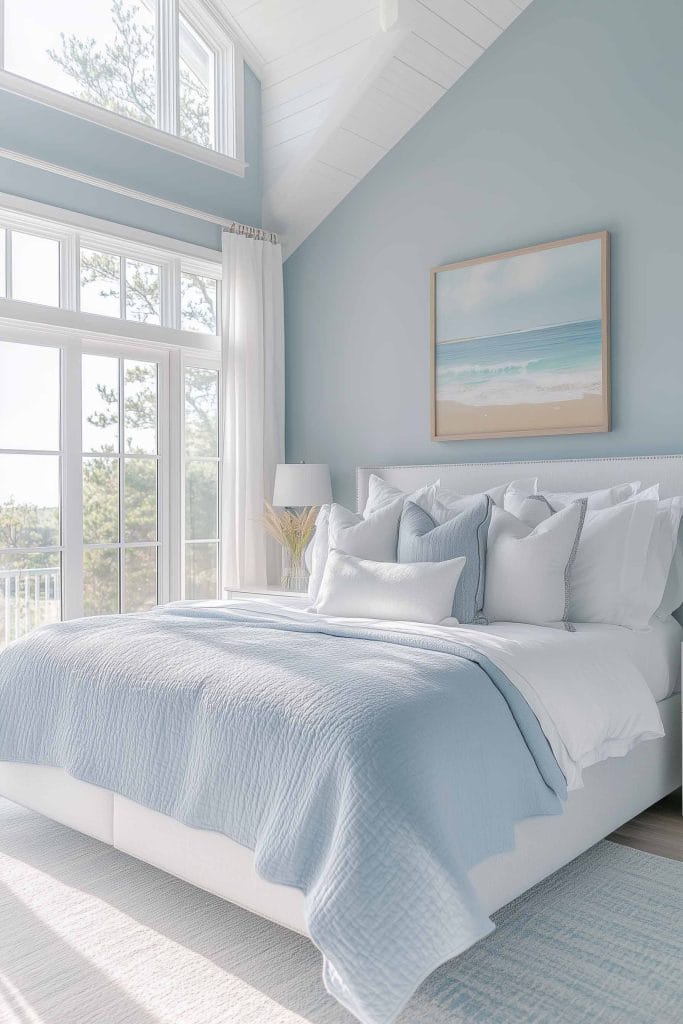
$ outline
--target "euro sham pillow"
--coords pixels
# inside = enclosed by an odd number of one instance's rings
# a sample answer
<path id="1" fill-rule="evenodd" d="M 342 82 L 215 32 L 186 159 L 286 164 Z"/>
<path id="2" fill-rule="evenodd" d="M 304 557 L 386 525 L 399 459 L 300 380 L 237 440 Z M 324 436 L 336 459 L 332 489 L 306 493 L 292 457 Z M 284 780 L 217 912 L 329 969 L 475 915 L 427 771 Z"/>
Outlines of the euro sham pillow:
<path id="1" fill-rule="evenodd" d="M 433 500 L 432 495 L 436 493 L 440 483 L 438 480 L 431 484 L 417 489 L 411 493 L 407 493 L 391 485 L 375 474 L 371 474 L 368 481 L 368 496 L 362 517 L 367 518 L 376 511 L 392 504 L 400 498 L 404 501 L 409 500 L 420 503 L 424 500 L 428 501 Z"/>
<path id="2" fill-rule="evenodd" d="M 683 602 L 683 590 L 681 586 L 681 521 L 683 513 L 683 497 L 675 497 L 659 501 L 647 556 L 642 598 L 649 601 L 649 607 L 658 618 L 666 618 L 680 607 Z M 645 607 L 643 614 L 648 613 Z"/>
<path id="3" fill-rule="evenodd" d="M 505 494 L 504 509 L 519 517 L 522 503 L 529 497 L 535 495 L 546 501 L 551 512 L 559 511 L 575 501 L 585 499 L 588 511 L 615 506 L 631 498 L 642 490 L 640 481 L 621 484 L 610 488 L 591 491 L 573 492 L 560 492 L 550 491 L 537 485 L 533 491 L 526 486 L 527 481 L 515 481 L 510 485 Z M 650 492 L 649 496 L 658 496 L 658 492 Z"/>
<path id="4" fill-rule="evenodd" d="M 463 500 L 476 497 L 489 496 L 494 506 L 503 508 L 505 496 L 509 488 L 524 490 L 531 494 L 535 494 L 537 483 L 535 477 L 496 486 L 477 494 L 464 495 L 438 485 L 432 492 L 415 497 L 415 502 L 423 508 L 439 525 L 445 522 L 460 511 Z"/>
<path id="5" fill-rule="evenodd" d="M 587 510 L 578 548 L 569 573 L 569 601 L 568 616 L 571 622 L 595 622 L 619 625 L 632 629 L 644 629 L 661 602 L 670 564 L 664 568 L 667 526 L 671 532 L 674 513 L 663 515 L 660 531 L 651 544 L 660 502 L 656 499 L 658 488 L 652 488 L 638 493 L 614 506 Z M 519 505 L 519 516 L 529 525 L 536 525 L 539 516 L 550 517 L 554 512 L 545 494 L 542 502 L 532 496 Z M 673 537 L 669 538 L 669 554 L 673 558 Z"/>
<path id="6" fill-rule="evenodd" d="M 445 621 L 451 622 L 454 593 L 465 562 L 463 557 L 440 562 L 389 563 L 362 559 L 331 548 L 328 556 L 317 603 L 312 610 L 320 614 L 345 617 L 382 619 L 435 624 Z"/>
<path id="7" fill-rule="evenodd" d="M 461 623 L 487 624 L 483 609 L 484 601 L 487 539 L 493 501 L 486 494 L 461 499 L 458 511 L 454 511 L 452 517 L 440 525 L 419 505 L 411 501 L 405 502 L 400 520 L 397 558 L 399 563 L 436 562 L 464 556 L 466 561 L 455 591 L 452 614 Z"/>
<path id="8" fill-rule="evenodd" d="M 662 591 L 655 597 L 654 604 L 645 587 L 645 579 L 650 541 L 654 528 L 658 505 L 658 500 L 638 500 L 625 502 L 612 508 L 588 510 L 578 549 L 569 577 L 569 619 L 574 622 L 598 622 L 614 624 L 633 629 L 645 628 L 658 606 Z"/>
<path id="9" fill-rule="evenodd" d="M 576 554 L 586 509 L 586 500 L 571 504 L 533 528 L 503 509 L 493 509 L 488 538 L 484 613 L 489 622 L 502 621 L 522 622 L 572 630 L 568 615 L 568 580 L 572 562 Z"/>
<path id="10" fill-rule="evenodd" d="M 675 517 L 679 515 L 673 554 L 662 599 L 656 613 L 657 618 L 667 618 L 683 605 L 683 517 L 679 516 L 683 509 L 683 497 L 675 497 L 660 502 L 658 516 L 661 514 L 662 508 L 670 505 L 672 509 L 673 525 L 675 521 Z"/>

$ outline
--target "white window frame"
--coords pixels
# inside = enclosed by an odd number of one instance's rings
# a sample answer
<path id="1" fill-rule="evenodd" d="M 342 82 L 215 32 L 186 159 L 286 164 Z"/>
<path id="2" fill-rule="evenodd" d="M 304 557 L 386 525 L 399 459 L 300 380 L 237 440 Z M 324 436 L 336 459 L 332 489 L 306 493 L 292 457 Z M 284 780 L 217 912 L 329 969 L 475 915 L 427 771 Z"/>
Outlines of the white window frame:
<path id="1" fill-rule="evenodd" d="M 217 10 L 203 0 L 157 0 L 157 126 L 148 125 L 6 70 L 4 66 L 4 0 L 0 0 L 0 88 L 149 143 L 171 152 L 242 177 L 246 170 L 244 143 L 244 61 L 240 47 Z M 204 147 L 179 135 L 179 86 L 178 19 L 181 8 L 183 15 L 201 35 L 214 54 L 214 148 Z"/>
<path id="2" fill-rule="evenodd" d="M 29 550 L 61 555 L 61 613 L 63 621 L 83 616 L 83 552 L 88 547 L 124 548 L 156 546 L 158 553 L 158 602 L 183 599 L 185 592 L 184 472 L 185 467 L 184 408 L 184 375 L 186 367 L 197 366 L 219 371 L 218 392 L 221 401 L 220 361 L 217 354 L 157 344 L 144 343 L 52 327 L 22 324 L 0 317 L 0 340 L 21 344 L 52 348 L 60 350 L 60 447 L 57 451 L 16 450 L 19 455 L 47 454 L 60 458 L 60 543 L 56 546 Z M 82 459 L 91 453 L 82 451 L 82 356 L 88 354 L 108 356 L 120 359 L 137 359 L 158 362 L 157 408 L 158 412 L 158 525 L 157 542 L 128 542 L 124 540 L 98 545 L 84 545 L 82 530 Z M 222 536 L 219 514 L 217 543 L 218 557 L 218 598 L 222 592 L 221 569 Z M 222 439 L 219 432 L 218 462 L 219 470 L 219 509 L 222 472 Z"/>
<path id="3" fill-rule="evenodd" d="M 0 339 L 61 349 L 60 496 L 61 504 L 62 620 L 79 617 L 83 612 L 81 357 L 88 352 L 125 358 L 158 359 L 159 477 L 158 485 L 159 601 L 184 598 L 185 552 L 184 519 L 184 368 L 197 365 L 219 371 L 219 404 L 222 397 L 219 337 L 180 329 L 180 269 L 213 277 L 218 281 L 217 325 L 220 330 L 221 258 L 217 252 L 134 229 L 130 229 L 0 194 L 0 225 L 57 239 L 60 243 L 60 294 L 63 308 L 51 307 L 0 297 Z M 166 269 L 161 280 L 162 326 L 80 312 L 80 243 L 152 262 Z M 221 522 L 218 518 L 218 598 L 222 593 Z M 219 503 L 222 483 L 222 432 L 219 428 Z M 224 410 L 219 406 L 219 424 Z"/>
<path id="4" fill-rule="evenodd" d="M 60 308 L 0 296 L 0 317 L 13 318 L 20 322 L 31 322 L 117 337 L 215 352 L 219 351 L 219 335 L 180 329 L 180 274 L 186 271 L 215 279 L 217 283 L 216 330 L 221 330 L 221 255 L 214 250 L 183 243 L 147 232 L 126 228 L 115 229 L 116 225 L 83 215 L 66 213 L 44 205 L 0 194 L 0 228 L 27 232 L 60 241 Z M 160 269 L 160 325 L 80 311 L 80 246 L 158 265 Z M 125 305 L 125 289 L 122 288 L 122 313 Z"/>

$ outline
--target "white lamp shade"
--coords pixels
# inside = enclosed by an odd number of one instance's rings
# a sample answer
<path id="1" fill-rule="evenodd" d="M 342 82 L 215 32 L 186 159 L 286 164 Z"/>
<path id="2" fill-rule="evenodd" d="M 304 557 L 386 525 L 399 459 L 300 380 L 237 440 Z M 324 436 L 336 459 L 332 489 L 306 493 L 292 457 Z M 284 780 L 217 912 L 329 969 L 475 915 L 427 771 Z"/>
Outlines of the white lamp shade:
<path id="1" fill-rule="evenodd" d="M 332 497 L 330 473 L 328 464 L 279 464 L 276 469 L 273 497 L 273 505 L 277 507 L 297 507 L 322 505 L 331 501 Z"/>

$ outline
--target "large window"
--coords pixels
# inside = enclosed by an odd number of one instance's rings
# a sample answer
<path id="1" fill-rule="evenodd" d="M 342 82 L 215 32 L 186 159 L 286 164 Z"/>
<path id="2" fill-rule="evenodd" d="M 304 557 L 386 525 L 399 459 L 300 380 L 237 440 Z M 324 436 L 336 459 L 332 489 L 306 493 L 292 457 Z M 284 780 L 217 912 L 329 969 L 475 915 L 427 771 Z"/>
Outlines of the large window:
<path id="1" fill-rule="evenodd" d="M 0 0 L 3 15 L 4 43 L 3 69 L 15 90 L 46 99 L 63 108 L 145 137 L 167 133 L 177 140 L 175 147 L 182 149 L 184 143 L 239 160 L 236 124 L 235 96 L 241 93 L 235 82 L 242 69 L 226 27 L 199 0 Z"/>
<path id="2" fill-rule="evenodd" d="M 81 616 L 140 612 L 171 599 L 220 597 L 219 444 L 220 355 L 217 334 L 220 318 L 220 255 L 135 231 L 130 239 L 105 232 L 103 223 L 82 217 L 76 228 L 28 209 L 0 211 L 0 647 L 44 623 Z"/>
<path id="3" fill-rule="evenodd" d="M 110 342 L 55 337 L 39 342 L 0 340 L 0 647 L 44 623 L 80 616 L 141 612 L 169 599 L 213 599 L 220 596 L 219 477 L 219 368 L 214 359 L 125 344 L 123 352 Z M 0 326 L 0 339 L 17 332 Z M 171 395 L 179 395 L 179 405 L 174 406 Z"/>

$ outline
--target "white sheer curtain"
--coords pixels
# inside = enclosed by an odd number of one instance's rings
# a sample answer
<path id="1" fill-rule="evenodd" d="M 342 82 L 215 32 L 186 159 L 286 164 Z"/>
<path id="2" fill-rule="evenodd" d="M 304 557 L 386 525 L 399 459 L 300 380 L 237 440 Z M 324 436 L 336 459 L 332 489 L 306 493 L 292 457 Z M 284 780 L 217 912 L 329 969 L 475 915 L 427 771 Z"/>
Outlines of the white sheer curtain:
<path id="1" fill-rule="evenodd" d="M 226 586 L 264 585 L 279 578 L 280 554 L 278 547 L 266 537 L 262 524 L 265 500 L 271 501 L 276 464 L 284 461 L 284 322 L 281 248 L 279 244 L 227 231 L 223 232 L 222 335 L 223 399 L 223 464 L 221 517 L 222 523 L 223 581 Z"/>

